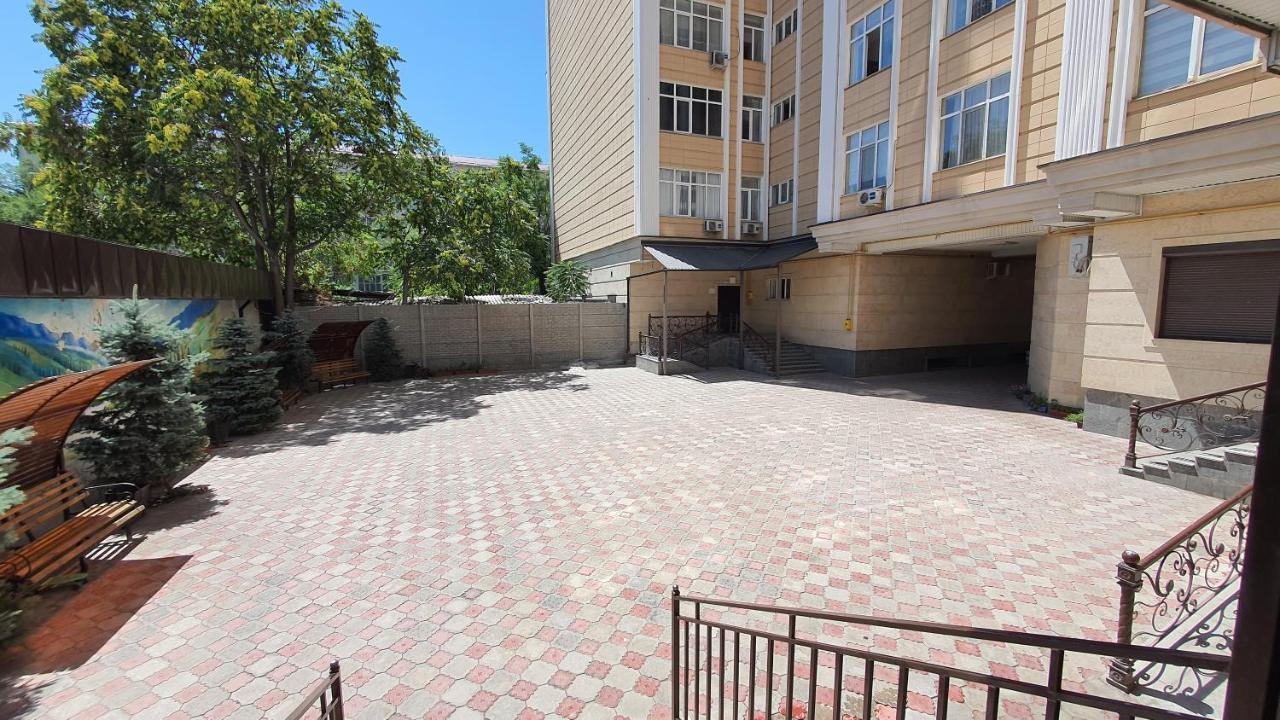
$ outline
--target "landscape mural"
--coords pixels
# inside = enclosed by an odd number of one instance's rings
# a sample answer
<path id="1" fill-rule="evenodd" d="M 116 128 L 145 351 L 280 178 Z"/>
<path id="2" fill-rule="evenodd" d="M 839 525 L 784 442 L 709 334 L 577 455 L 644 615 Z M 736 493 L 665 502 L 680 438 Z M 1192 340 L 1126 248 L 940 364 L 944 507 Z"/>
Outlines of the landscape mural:
<path id="1" fill-rule="evenodd" d="M 109 363 L 99 352 L 99 328 L 114 321 L 113 299 L 58 299 L 0 298 L 0 397 L 41 378 L 100 367 Z M 191 353 L 208 351 L 219 323 L 237 312 L 235 301 L 166 299 L 143 301 L 154 318 L 188 332 L 185 351 Z"/>

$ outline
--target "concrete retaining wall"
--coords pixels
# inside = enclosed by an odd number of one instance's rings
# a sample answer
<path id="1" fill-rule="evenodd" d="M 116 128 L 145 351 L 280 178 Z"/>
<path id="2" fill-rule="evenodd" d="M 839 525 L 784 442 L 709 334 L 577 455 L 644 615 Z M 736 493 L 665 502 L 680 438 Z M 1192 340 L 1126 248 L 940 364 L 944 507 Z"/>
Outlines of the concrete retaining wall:
<path id="1" fill-rule="evenodd" d="M 297 309 L 300 318 L 312 328 L 322 322 L 387 318 L 406 362 L 437 371 L 486 368 L 506 370 L 557 367 L 581 361 L 620 365 L 626 358 L 626 304 L 596 303 L 569 303 L 565 304 L 457 305 L 405 305 L 333 306 Z"/>

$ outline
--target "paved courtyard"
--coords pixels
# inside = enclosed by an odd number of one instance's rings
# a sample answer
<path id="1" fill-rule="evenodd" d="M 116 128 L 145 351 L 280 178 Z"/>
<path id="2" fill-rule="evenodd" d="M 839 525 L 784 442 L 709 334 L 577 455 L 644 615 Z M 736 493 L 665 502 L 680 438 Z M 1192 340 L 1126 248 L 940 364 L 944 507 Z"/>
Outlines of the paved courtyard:
<path id="1" fill-rule="evenodd" d="M 733 370 L 672 379 L 618 368 L 420 381 L 342 389 L 305 399 L 276 430 L 222 448 L 188 480 L 210 490 L 148 511 L 137 542 L 110 550 L 83 591 L 51 593 L 39 622 L 4 657 L 2 716 L 62 718 L 282 718 L 334 657 L 347 675 L 348 718 L 666 717 L 669 668 L 669 588 L 738 599 L 1111 639 L 1115 613 L 1114 563 L 1124 547 L 1147 551 L 1215 503 L 1207 498 L 1117 474 L 1124 444 L 1024 410 L 1008 394 L 1008 373 L 970 370 L 854 381 L 822 376 L 779 383 Z M 965 643 L 937 649 L 906 633 L 861 638 L 891 652 L 916 653 L 966 665 L 1037 660 L 989 656 Z"/>

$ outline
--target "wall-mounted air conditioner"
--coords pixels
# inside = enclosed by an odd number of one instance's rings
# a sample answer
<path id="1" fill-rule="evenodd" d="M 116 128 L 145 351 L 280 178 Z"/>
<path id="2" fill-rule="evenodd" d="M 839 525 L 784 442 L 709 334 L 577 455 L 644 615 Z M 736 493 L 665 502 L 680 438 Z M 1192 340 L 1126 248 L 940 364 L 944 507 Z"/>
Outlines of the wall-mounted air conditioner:
<path id="1" fill-rule="evenodd" d="M 722 232 L 724 229 L 724 221 L 709 219 L 704 221 L 703 228 L 706 233 Z"/>
<path id="2" fill-rule="evenodd" d="M 996 260 L 988 263 L 987 268 L 986 279 L 991 280 L 999 277 L 1011 275 L 1011 262 Z"/>
<path id="3" fill-rule="evenodd" d="M 726 52 L 718 51 L 712 51 L 708 53 L 711 67 L 716 68 L 721 68 L 726 66 L 728 62 L 728 55 Z"/>
<path id="4" fill-rule="evenodd" d="M 883 208 L 885 200 L 884 188 L 876 188 L 864 191 L 860 193 L 858 200 L 860 206 L 866 208 Z"/>
<path id="5" fill-rule="evenodd" d="M 742 235 L 757 235 L 761 233 L 762 229 L 761 223 L 755 222 L 742 222 Z"/>

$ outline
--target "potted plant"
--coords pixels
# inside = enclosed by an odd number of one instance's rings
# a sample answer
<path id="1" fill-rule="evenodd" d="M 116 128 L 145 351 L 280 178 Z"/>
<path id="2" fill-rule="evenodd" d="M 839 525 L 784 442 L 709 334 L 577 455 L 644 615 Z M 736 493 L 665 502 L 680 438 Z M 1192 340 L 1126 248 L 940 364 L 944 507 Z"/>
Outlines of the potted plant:
<path id="1" fill-rule="evenodd" d="M 1084 412 L 1081 410 L 1068 414 L 1065 419 L 1070 422 L 1074 422 L 1078 428 L 1083 428 Z"/>

